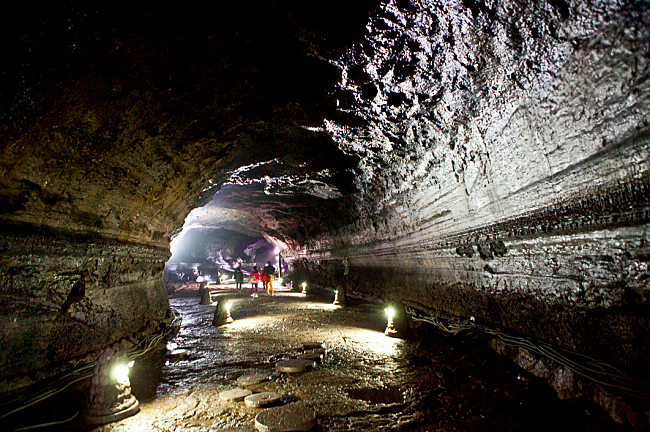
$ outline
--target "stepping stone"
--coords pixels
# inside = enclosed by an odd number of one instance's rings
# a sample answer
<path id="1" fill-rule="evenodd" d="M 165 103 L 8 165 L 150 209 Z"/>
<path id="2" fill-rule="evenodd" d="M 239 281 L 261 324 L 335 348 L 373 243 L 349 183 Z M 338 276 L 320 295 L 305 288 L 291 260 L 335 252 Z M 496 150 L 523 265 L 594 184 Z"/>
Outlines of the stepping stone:
<path id="1" fill-rule="evenodd" d="M 295 373 L 304 372 L 308 370 L 316 367 L 316 363 L 312 360 L 298 359 L 291 359 L 289 360 L 283 360 L 276 363 L 276 369 L 281 372 L 291 373 Z"/>
<path id="2" fill-rule="evenodd" d="M 316 416 L 314 411 L 300 403 L 294 403 L 288 405 L 267 409 L 257 414 L 255 421 L 255 428 L 261 432 L 278 432 L 301 431 L 307 431 L 314 427 L 316 422 Z"/>
<path id="3" fill-rule="evenodd" d="M 244 375 L 237 378 L 237 384 L 241 386 L 255 385 L 268 380 L 268 374 L 256 373 Z"/>
<path id="4" fill-rule="evenodd" d="M 263 392 L 261 393 L 251 394 L 244 399 L 246 405 L 250 407 L 257 408 L 264 406 L 273 404 L 281 401 L 281 394 L 273 392 Z"/>
<path id="5" fill-rule="evenodd" d="M 229 402 L 236 402 L 244 400 L 248 396 L 252 394 L 252 391 L 246 389 L 236 388 L 236 389 L 225 391 L 220 393 L 219 396 L 222 401 Z"/>
<path id="6" fill-rule="evenodd" d="M 326 349 L 324 348 L 315 348 L 317 349 L 306 350 L 305 353 L 316 353 L 324 355 L 326 354 Z"/>
<path id="7" fill-rule="evenodd" d="M 297 356 L 298 359 L 311 360 L 316 362 L 319 363 L 322 361 L 322 355 L 318 353 L 312 352 L 308 352 Z"/>
<path id="8" fill-rule="evenodd" d="M 177 349 L 172 351 L 166 356 L 166 357 L 173 362 L 175 362 L 187 359 L 189 355 L 189 351 L 186 349 Z"/>
<path id="9" fill-rule="evenodd" d="M 303 342 L 303 349 L 306 350 L 310 350 L 314 349 L 323 348 L 323 347 L 322 343 L 316 342 Z"/>

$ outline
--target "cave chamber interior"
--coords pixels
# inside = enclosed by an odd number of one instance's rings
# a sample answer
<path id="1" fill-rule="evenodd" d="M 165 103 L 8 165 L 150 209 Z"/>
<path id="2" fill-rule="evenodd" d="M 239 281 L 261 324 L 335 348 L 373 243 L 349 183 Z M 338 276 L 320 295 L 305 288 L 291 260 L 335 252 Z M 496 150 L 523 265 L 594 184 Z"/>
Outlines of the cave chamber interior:
<path id="1" fill-rule="evenodd" d="M 468 326 L 491 337 L 490 347 L 540 379 L 562 399 L 592 401 L 624 427 L 650 428 L 649 384 L 650 340 L 650 8 L 648 2 L 628 0 L 419 1 L 413 0 L 304 2 L 288 0 L 260 5 L 208 5 L 194 0 L 173 7 L 153 1 L 21 3 L 19 12 L 0 14 L 3 35 L 0 118 L 0 393 L 8 397 L 92 361 L 108 346 L 130 347 L 147 337 L 168 332 L 174 317 L 168 296 L 185 283 L 229 278 L 235 266 L 277 264 L 277 247 L 291 277 L 325 293 L 336 289 L 349 304 L 392 305 L 418 322 L 439 323 L 452 332 Z M 593 361 L 586 369 L 557 362 L 559 351 L 577 363 Z M 604 363 L 602 375 L 626 377 L 614 382 L 589 376 Z"/>

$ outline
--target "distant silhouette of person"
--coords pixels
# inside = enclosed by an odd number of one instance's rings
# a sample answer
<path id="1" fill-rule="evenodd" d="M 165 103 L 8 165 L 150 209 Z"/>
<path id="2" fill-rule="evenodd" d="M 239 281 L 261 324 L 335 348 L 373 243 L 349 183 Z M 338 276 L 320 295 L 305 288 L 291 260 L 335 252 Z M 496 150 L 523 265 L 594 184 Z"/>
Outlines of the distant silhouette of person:
<path id="1" fill-rule="evenodd" d="M 241 291 L 243 289 L 242 285 L 243 283 L 244 275 L 242 270 L 241 267 L 237 267 L 237 268 L 234 273 L 235 278 L 236 288 L 237 289 Z"/>

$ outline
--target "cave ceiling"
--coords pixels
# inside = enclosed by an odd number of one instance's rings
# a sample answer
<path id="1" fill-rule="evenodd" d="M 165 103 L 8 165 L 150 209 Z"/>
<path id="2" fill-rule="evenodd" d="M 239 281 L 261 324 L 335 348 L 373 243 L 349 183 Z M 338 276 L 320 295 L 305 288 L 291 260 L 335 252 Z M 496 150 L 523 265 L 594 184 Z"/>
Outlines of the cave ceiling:
<path id="1" fill-rule="evenodd" d="M 382 2 L 277 2 L 253 8 L 243 5 L 207 6 L 195 1 L 172 7 L 149 1 L 100 3 L 77 1 L 35 8 L 27 1 L 18 14 L 2 16 L 5 35 L 1 105 L 2 222 L 6 226 L 36 226 L 41 230 L 117 239 L 164 247 L 183 225 L 198 227 L 223 227 L 249 235 L 263 235 L 295 250 L 322 232 L 346 231 L 352 244 L 430 228 L 427 235 L 444 236 L 495 223 L 556 203 L 558 189 L 566 200 L 585 198 L 585 184 L 600 194 L 594 178 L 579 171 L 586 161 L 597 166 L 604 148 L 620 153 L 601 185 L 614 184 L 632 158 L 643 158 L 648 146 L 637 142 L 648 128 L 648 7 L 646 2 L 624 1 L 567 2 L 559 0 L 537 2 L 401 1 Z M 637 179 L 647 178 L 646 162 L 640 162 Z"/>

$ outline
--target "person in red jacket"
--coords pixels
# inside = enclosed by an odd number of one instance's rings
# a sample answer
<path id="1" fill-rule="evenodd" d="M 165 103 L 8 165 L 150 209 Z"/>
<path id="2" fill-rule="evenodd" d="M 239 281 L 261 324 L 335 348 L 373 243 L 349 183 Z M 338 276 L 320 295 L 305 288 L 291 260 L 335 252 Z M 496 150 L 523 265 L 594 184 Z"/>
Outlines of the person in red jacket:
<path id="1" fill-rule="evenodd" d="M 251 297 L 256 298 L 258 297 L 257 291 L 258 289 L 258 285 L 260 278 L 260 274 L 258 269 L 255 265 L 250 275 L 250 281 L 252 285 L 251 287 L 253 291 Z"/>

